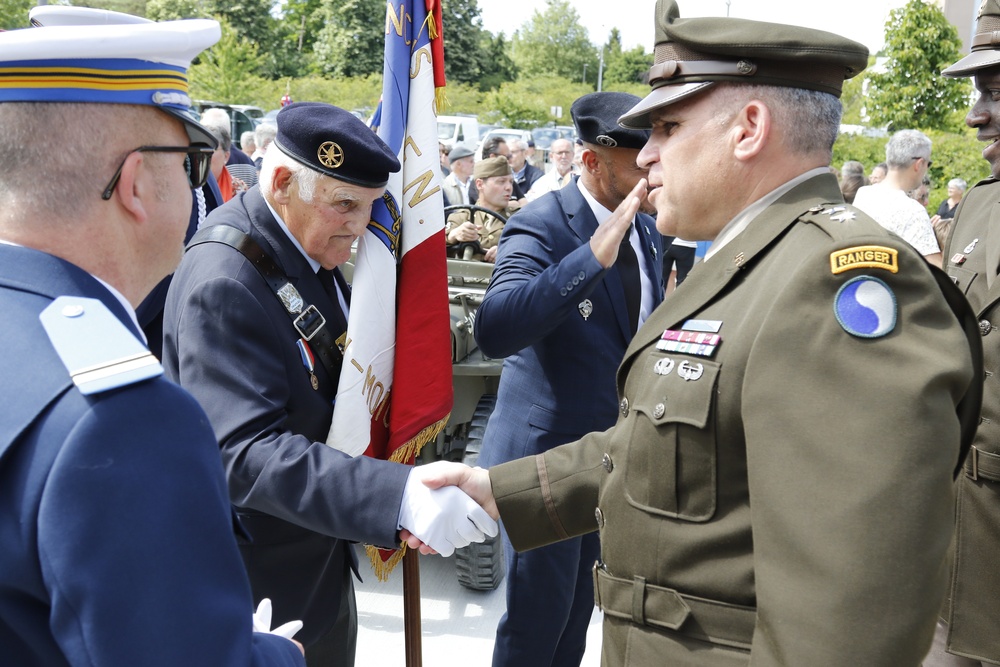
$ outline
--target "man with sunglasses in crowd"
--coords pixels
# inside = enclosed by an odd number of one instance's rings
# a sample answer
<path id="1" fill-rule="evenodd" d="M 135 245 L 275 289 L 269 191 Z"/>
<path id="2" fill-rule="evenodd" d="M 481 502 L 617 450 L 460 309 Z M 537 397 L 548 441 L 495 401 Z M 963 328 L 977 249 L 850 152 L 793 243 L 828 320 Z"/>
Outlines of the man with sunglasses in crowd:
<path id="1" fill-rule="evenodd" d="M 164 378 L 162 368 L 146 347 L 133 309 L 180 260 L 194 189 L 206 181 L 213 139 L 188 114 L 186 69 L 192 58 L 220 38 L 216 21 L 196 20 L 161 24 L 41 27 L 0 33 L 0 242 L 0 348 L 0 535 L 0 653 L 3 663 L 25 667 L 75 664 L 130 665 L 302 665 L 302 649 L 283 637 L 253 632 L 251 590 L 239 556 L 225 481 L 206 416 L 189 394 Z M 121 87 L 123 73 L 142 73 L 141 80 Z"/>

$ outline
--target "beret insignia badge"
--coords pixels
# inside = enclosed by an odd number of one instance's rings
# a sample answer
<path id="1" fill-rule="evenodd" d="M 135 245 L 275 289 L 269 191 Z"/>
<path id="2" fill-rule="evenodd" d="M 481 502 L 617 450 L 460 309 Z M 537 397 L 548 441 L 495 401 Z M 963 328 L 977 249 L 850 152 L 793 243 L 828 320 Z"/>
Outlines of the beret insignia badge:
<path id="1" fill-rule="evenodd" d="M 610 147 L 615 147 L 619 144 L 615 139 L 607 135 L 602 134 L 596 138 L 598 143 L 603 146 Z"/>
<path id="2" fill-rule="evenodd" d="M 338 168 L 344 163 L 344 153 L 340 145 L 332 141 L 327 141 L 320 145 L 317 154 L 319 162 L 328 168 Z"/>

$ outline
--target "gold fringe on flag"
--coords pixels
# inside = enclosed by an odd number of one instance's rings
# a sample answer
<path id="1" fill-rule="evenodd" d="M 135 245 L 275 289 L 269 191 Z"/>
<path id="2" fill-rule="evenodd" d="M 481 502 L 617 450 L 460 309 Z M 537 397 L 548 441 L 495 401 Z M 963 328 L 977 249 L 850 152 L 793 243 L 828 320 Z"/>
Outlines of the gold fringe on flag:
<path id="1" fill-rule="evenodd" d="M 390 455 L 389 460 L 398 463 L 406 463 L 416 458 L 425 445 L 435 440 L 440 432 L 444 429 L 450 418 L 450 411 L 444 418 L 424 428 L 413 438 L 398 448 Z M 383 582 L 387 581 L 393 569 L 402 559 L 407 548 L 406 543 L 401 541 L 399 548 L 394 551 L 388 560 L 383 560 L 380 552 L 385 551 L 369 544 L 365 546 L 366 552 L 370 560 L 372 568 L 378 580 Z"/>

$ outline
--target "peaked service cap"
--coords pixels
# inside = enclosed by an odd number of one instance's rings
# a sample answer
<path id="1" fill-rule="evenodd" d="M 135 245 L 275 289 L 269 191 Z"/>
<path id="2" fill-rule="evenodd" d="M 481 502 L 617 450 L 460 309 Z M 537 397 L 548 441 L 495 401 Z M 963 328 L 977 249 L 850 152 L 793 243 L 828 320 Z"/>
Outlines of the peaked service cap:
<path id="1" fill-rule="evenodd" d="M 155 107 L 181 120 L 191 141 L 216 146 L 216 141 L 193 117 L 188 90 L 187 69 L 198 54 L 218 41 L 221 35 L 219 24 L 215 20 L 197 19 L 156 23 L 128 15 L 84 8 L 52 7 L 53 12 L 33 11 L 30 16 L 37 27 L 0 32 L 0 103 L 19 102 L 125 104 Z"/>
<path id="2" fill-rule="evenodd" d="M 653 67 L 648 71 L 652 93 L 618 120 L 624 127 L 649 128 L 651 111 L 680 101 L 721 81 L 738 83 L 790 87 L 826 92 L 839 97 L 844 81 L 863 71 L 867 65 L 868 49 L 864 45 L 832 33 L 803 27 L 734 18 L 712 17 L 680 18 L 676 0 L 657 0 L 655 12 L 656 32 Z"/>
<path id="3" fill-rule="evenodd" d="M 398 172 L 402 166 L 391 150 L 365 123 L 349 112 L 333 105 L 317 102 L 297 102 L 283 107 L 276 116 L 277 132 L 273 144 L 283 153 L 311 169 L 337 179 L 364 187 L 377 188 L 386 186 L 390 173 Z"/>
<path id="4" fill-rule="evenodd" d="M 1000 64 L 1000 0 L 983 0 L 980 5 L 977 16 L 975 30 L 970 53 L 959 61 L 942 71 L 943 75 L 951 77 L 974 77 L 978 70 L 994 66 Z"/>
<path id="5" fill-rule="evenodd" d="M 651 134 L 648 130 L 626 128 L 618 124 L 618 118 L 625 114 L 642 100 L 637 96 L 621 92 L 595 92 L 583 96 L 574 101 L 571 108 L 571 114 L 580 140 L 587 143 L 609 147 L 616 147 L 636 149 L 642 149 Z"/>

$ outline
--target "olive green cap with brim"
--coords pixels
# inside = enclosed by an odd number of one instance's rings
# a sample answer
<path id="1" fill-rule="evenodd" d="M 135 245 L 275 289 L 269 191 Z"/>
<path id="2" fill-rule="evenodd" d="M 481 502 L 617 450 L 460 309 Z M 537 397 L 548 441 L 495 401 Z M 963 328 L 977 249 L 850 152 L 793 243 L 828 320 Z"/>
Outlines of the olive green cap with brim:
<path id="1" fill-rule="evenodd" d="M 942 71 L 943 75 L 950 77 L 971 77 L 976 75 L 979 70 L 1000 65 L 1000 0 L 983 0 L 977 14 L 975 34 L 972 41 L 971 51 L 969 55 Z"/>
<path id="2" fill-rule="evenodd" d="M 734 18 L 704 17 L 681 19 L 676 0 L 658 0 L 655 8 L 656 32 L 653 67 L 648 71 L 652 92 L 618 121 L 624 127 L 642 129 L 651 127 L 650 112 L 687 98 L 708 88 L 718 82 L 781 86 L 826 92 L 840 97 L 844 81 L 857 75 L 867 67 L 869 51 L 864 45 L 829 32 L 796 26 Z"/>
<path id="3" fill-rule="evenodd" d="M 496 176 L 510 176 L 512 173 L 512 169 L 509 164 L 507 158 L 503 156 L 499 156 L 491 158 L 486 158 L 479 161 L 474 168 L 473 177 L 477 179 L 484 179 Z"/>

